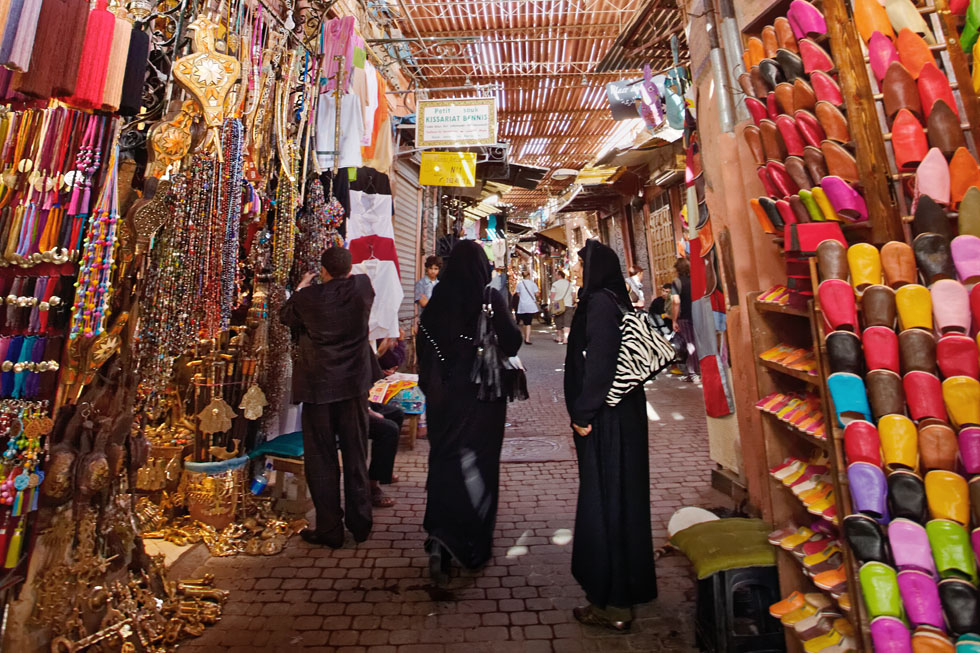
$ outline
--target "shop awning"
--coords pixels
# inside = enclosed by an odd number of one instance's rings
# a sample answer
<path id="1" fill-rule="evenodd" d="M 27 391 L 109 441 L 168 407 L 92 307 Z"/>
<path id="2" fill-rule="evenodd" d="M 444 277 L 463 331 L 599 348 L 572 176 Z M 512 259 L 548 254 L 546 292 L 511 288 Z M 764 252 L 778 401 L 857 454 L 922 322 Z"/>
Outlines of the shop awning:
<path id="1" fill-rule="evenodd" d="M 559 247 L 563 249 L 567 249 L 567 240 L 564 225 L 558 225 L 534 233 L 537 238 L 555 247 Z"/>

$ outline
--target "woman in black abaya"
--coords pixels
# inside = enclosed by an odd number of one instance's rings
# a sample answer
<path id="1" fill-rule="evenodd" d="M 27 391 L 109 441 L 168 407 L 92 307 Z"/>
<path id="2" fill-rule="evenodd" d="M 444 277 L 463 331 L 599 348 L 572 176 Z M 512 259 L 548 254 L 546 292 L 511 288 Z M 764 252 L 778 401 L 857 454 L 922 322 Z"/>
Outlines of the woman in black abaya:
<path id="1" fill-rule="evenodd" d="M 604 402 L 613 381 L 620 338 L 619 324 L 623 312 L 631 306 L 617 254 L 593 239 L 578 253 L 583 265 L 583 286 L 569 336 L 564 380 L 566 405 L 575 434 L 580 480 L 573 544 L 572 574 L 584 589 L 590 605 L 574 609 L 574 616 L 583 623 L 627 631 L 632 618 L 632 606 L 654 599 L 657 593 L 650 517 L 648 431 L 644 393 L 642 385 L 626 395 L 614 408 Z"/>
<path id="2" fill-rule="evenodd" d="M 437 582 L 447 581 L 450 557 L 467 569 L 477 568 L 489 561 L 497 509 L 500 455 L 507 407 L 506 400 L 487 402 L 477 400 L 477 386 L 468 380 L 477 353 L 474 342 L 486 287 L 491 278 L 489 262 L 482 248 L 473 241 L 459 241 L 454 247 L 432 296 L 422 314 L 417 346 L 419 361 L 419 384 L 426 397 L 426 410 L 430 448 L 427 499 L 424 527 L 428 534 L 426 549 L 430 555 L 430 573 Z M 494 288 L 489 293 L 493 310 L 493 324 L 502 352 L 509 357 L 516 354 L 522 342 L 521 334 L 511 315 L 507 299 Z"/>

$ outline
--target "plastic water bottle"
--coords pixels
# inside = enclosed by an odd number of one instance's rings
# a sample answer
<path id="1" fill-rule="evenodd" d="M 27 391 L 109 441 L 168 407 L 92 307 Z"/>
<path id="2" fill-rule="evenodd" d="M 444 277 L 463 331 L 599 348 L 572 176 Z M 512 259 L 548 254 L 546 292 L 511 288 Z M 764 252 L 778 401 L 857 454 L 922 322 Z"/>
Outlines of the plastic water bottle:
<path id="1" fill-rule="evenodd" d="M 264 469 L 255 475 L 250 486 L 250 490 L 253 495 L 260 495 L 268 485 L 273 469 L 271 462 L 266 462 Z"/>

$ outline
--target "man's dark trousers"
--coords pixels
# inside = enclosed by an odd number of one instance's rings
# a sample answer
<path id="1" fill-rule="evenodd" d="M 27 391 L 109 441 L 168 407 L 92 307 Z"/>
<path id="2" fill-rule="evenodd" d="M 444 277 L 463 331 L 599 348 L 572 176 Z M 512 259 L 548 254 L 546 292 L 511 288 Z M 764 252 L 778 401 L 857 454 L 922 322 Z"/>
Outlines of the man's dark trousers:
<path id="1" fill-rule="evenodd" d="M 400 407 L 394 404 L 383 404 L 370 402 L 369 405 L 371 409 L 380 414 L 381 418 L 369 416 L 369 438 L 371 442 L 371 458 L 368 473 L 369 479 L 384 484 L 390 484 L 399 442 L 400 433 L 404 418 L 404 412 Z"/>
<path id="2" fill-rule="evenodd" d="M 366 395 L 345 400 L 323 404 L 303 403 L 302 426 L 304 446 L 305 473 L 316 511 L 316 532 L 322 536 L 342 539 L 344 523 L 358 542 L 366 540 L 372 528 L 372 509 L 367 468 L 368 412 Z M 340 468 L 337 452 L 338 441 L 343 461 L 345 509 L 340 507 Z"/>

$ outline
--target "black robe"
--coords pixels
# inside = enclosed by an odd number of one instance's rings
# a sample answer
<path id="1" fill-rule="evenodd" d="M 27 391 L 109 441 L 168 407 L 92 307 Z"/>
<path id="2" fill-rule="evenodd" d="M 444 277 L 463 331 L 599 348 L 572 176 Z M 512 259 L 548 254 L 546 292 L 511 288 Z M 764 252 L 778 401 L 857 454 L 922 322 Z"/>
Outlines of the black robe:
<path id="1" fill-rule="evenodd" d="M 613 408 L 604 403 L 613 379 L 620 338 L 619 325 L 623 307 L 629 305 L 618 260 L 614 253 L 587 249 L 604 246 L 594 243 L 583 249 L 585 264 L 585 284 L 581 301 L 572 323 L 565 366 L 565 400 L 572 423 L 582 426 L 592 425 L 592 432 L 586 436 L 573 435 L 577 451 L 580 481 L 573 542 L 572 571 L 591 603 L 601 607 L 611 606 L 624 608 L 651 600 L 657 596 L 650 513 L 650 480 L 647 419 L 643 387 L 630 392 Z"/>
<path id="2" fill-rule="evenodd" d="M 427 500 L 424 527 L 430 538 L 442 544 L 462 566 L 472 569 L 480 567 L 490 559 L 498 503 L 499 465 L 507 407 L 506 400 L 487 402 L 477 400 L 477 386 L 468 380 L 477 349 L 471 341 L 458 336 L 473 337 L 482 304 L 483 288 L 489 280 L 489 264 L 481 248 L 471 241 L 463 241 L 457 245 L 441 280 L 424 312 L 417 342 L 421 388 L 426 397 L 427 436 L 430 444 Z M 522 342 L 521 333 L 511 316 L 507 300 L 495 289 L 490 293 L 494 314 L 493 323 L 501 349 L 508 357 L 516 354 Z M 461 264 L 478 265 L 465 279 L 454 278 Z M 466 259 L 462 260 L 455 250 L 465 253 Z"/>

